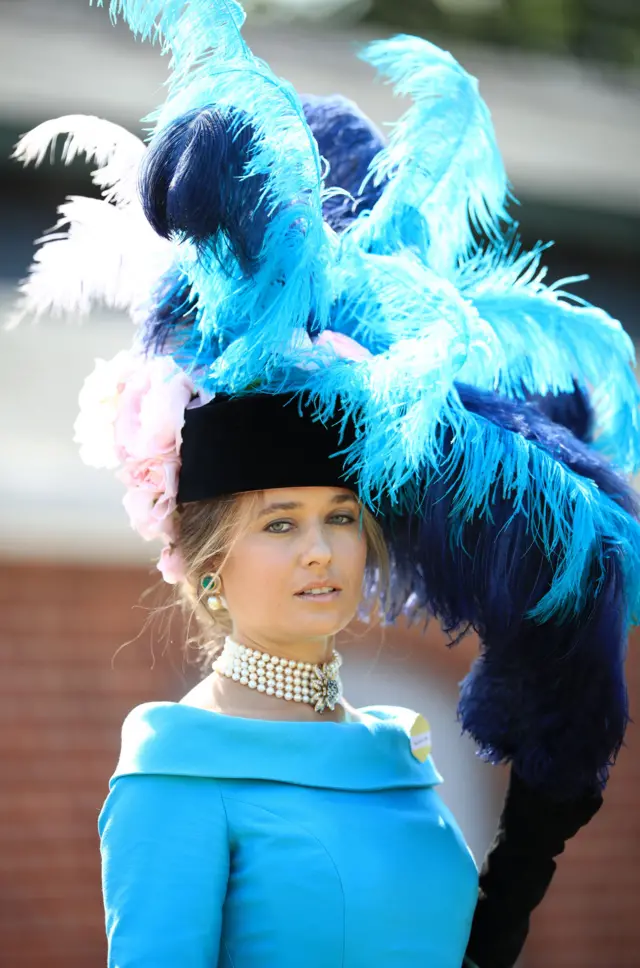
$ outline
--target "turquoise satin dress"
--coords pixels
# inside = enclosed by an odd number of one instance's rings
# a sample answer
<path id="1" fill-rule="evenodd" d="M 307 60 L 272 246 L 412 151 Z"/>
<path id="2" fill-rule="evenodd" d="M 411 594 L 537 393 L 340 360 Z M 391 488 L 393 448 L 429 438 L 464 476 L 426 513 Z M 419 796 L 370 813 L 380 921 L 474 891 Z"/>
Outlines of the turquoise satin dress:
<path id="1" fill-rule="evenodd" d="M 98 821 L 103 865 L 103 885 L 110 968 L 461 968 L 477 897 L 478 881 L 474 860 L 454 819 L 434 789 L 442 781 L 430 756 L 412 749 L 411 732 L 417 713 L 399 707 L 368 707 L 359 711 L 365 721 L 344 723 L 267 721 L 232 717 L 181 704 L 158 702 L 136 706 L 124 720 L 120 758 Z"/>

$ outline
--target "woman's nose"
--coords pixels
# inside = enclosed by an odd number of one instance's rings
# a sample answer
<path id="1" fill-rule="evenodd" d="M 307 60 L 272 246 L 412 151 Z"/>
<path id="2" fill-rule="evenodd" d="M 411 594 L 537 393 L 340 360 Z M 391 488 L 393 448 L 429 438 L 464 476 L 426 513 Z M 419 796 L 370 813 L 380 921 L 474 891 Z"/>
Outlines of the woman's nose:
<path id="1" fill-rule="evenodd" d="M 332 554 L 330 544 L 322 528 L 312 528 L 308 533 L 306 545 L 304 551 L 304 557 L 307 564 L 314 564 L 312 563 L 325 564 L 331 560 Z"/>

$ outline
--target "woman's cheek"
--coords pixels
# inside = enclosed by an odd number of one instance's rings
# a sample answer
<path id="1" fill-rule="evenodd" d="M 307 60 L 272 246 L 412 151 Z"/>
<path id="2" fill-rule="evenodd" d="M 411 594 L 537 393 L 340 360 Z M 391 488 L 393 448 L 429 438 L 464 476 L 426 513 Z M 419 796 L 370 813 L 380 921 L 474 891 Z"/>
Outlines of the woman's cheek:
<path id="1" fill-rule="evenodd" d="M 360 535 L 355 528 L 345 535 L 340 545 L 340 551 L 341 557 L 347 567 L 351 571 L 354 569 L 364 571 L 366 560 L 367 548 L 365 535 L 361 534 Z"/>
<path id="2" fill-rule="evenodd" d="M 291 585 L 291 575 L 295 561 L 293 551 L 288 542 L 262 542 L 252 553 L 247 556 L 243 574 L 250 577 L 251 583 L 257 595 L 262 598 L 268 597 L 272 600 L 276 598 L 281 598 L 285 590 L 290 591 Z"/>

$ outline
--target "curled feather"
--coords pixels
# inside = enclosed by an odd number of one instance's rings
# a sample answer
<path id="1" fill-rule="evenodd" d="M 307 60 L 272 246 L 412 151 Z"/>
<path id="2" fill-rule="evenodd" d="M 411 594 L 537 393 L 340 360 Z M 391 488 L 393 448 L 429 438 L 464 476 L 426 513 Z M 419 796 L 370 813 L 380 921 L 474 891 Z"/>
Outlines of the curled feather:
<path id="1" fill-rule="evenodd" d="M 374 184 L 387 183 L 369 218 L 358 224 L 357 232 L 364 245 L 384 252 L 395 251 L 404 244 L 421 249 L 423 257 L 431 267 L 445 274 L 451 272 L 459 255 L 465 252 L 472 242 L 474 230 L 494 238 L 498 235 L 501 222 L 510 220 L 507 211 L 507 181 L 488 108 L 478 93 L 477 81 L 462 68 L 449 53 L 422 39 L 401 35 L 387 41 L 376 41 L 365 49 L 362 58 L 374 65 L 395 87 L 395 92 L 412 98 L 415 102 L 394 126 L 388 146 L 376 156 L 370 171 Z"/>
<path id="2" fill-rule="evenodd" d="M 265 176 L 245 176 L 245 170 L 250 161 L 254 135 L 251 125 L 238 112 L 225 114 L 211 108 L 191 112 L 161 129 L 152 141 L 142 166 L 140 181 L 143 209 L 151 225 L 160 236 L 169 239 L 174 235 L 191 240 L 201 252 L 211 248 L 223 268 L 230 253 L 244 274 L 250 275 L 258 264 L 269 214 L 265 209 Z"/>
<path id="3" fill-rule="evenodd" d="M 179 245 L 177 269 L 186 280 L 198 306 L 196 325 L 204 348 L 216 347 L 215 356 L 236 339 L 245 338 L 244 368 L 249 383 L 263 376 L 295 332 L 311 319 L 319 330 L 326 326 L 332 297 L 330 275 L 334 246 L 333 234 L 322 219 L 322 168 L 315 141 L 305 119 L 303 107 L 295 91 L 249 51 L 240 36 L 241 12 L 238 5 L 220 0 L 163 3 L 114 0 L 111 12 L 123 14 L 134 31 L 145 38 L 157 34 L 173 56 L 168 100 L 152 117 L 155 127 L 143 184 L 148 214 L 164 235 L 174 232 Z M 205 200 L 198 188 L 196 174 L 212 186 Z M 208 360 L 209 348 L 194 362 L 199 368 Z"/>
<path id="4" fill-rule="evenodd" d="M 143 40 L 158 41 L 171 56 L 169 86 L 172 93 L 183 86 L 187 79 L 194 80 L 202 73 L 207 74 L 214 60 L 251 56 L 240 31 L 246 17 L 241 5 L 233 0 L 110 0 L 109 8 L 112 21 L 122 16 L 136 36 Z"/>
<path id="5" fill-rule="evenodd" d="M 106 200 L 122 205 L 129 204 L 136 200 L 136 183 L 138 167 L 146 149 L 144 143 L 137 137 L 121 126 L 97 117 L 82 115 L 68 115 L 44 122 L 23 136 L 16 145 L 12 157 L 24 164 L 40 165 L 48 153 L 53 158 L 58 137 L 66 135 L 61 154 L 63 164 L 69 164 L 79 155 L 84 154 L 89 163 L 96 162 L 97 168 L 92 174 L 92 180 L 101 189 Z"/>
<path id="6" fill-rule="evenodd" d="M 171 56 L 168 101 L 148 119 L 154 123 L 154 138 L 168 146 L 173 132 L 181 143 L 180 158 L 174 153 L 175 143 L 157 156 L 158 168 L 146 186 L 152 188 L 146 209 L 164 233 L 174 225 L 181 240 L 177 270 L 184 276 L 198 305 L 197 322 L 201 347 L 217 347 L 216 353 L 246 334 L 245 371 L 252 382 L 270 368 L 272 358 L 310 318 L 320 330 L 325 327 L 331 301 L 330 267 L 332 258 L 332 237 L 322 219 L 322 167 L 314 139 L 305 120 L 302 104 L 291 86 L 274 75 L 265 63 L 251 53 L 240 32 L 245 13 L 234 0 L 111 0 L 111 17 L 123 16 L 137 36 L 159 40 Z M 204 119 L 208 110 L 219 119 L 232 119 L 225 149 L 219 129 L 212 138 L 210 126 L 196 124 L 190 133 L 179 127 L 186 117 Z M 248 205 L 239 231 L 239 200 L 244 183 L 249 191 L 259 187 L 254 235 Z M 205 173 L 217 182 L 218 193 L 204 203 L 190 172 Z M 225 180 L 223 166 L 235 151 L 236 172 Z M 157 186 L 169 189 L 158 206 Z M 200 368 L 208 359 L 204 352 L 193 362 Z M 248 278 L 246 255 L 253 270 Z M 233 210 L 236 216 L 224 221 Z"/>

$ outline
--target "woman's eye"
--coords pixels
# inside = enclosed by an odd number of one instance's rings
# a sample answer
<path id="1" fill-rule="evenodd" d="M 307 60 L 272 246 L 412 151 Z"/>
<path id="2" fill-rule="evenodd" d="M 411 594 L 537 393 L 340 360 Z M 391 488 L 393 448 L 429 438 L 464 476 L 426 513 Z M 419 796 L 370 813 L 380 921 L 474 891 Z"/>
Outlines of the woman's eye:
<path id="1" fill-rule="evenodd" d="M 338 523 L 343 525 L 345 524 L 354 523 L 355 519 L 351 515 L 345 514 L 338 514 L 331 517 L 333 521 L 340 519 Z"/>
<path id="2" fill-rule="evenodd" d="M 286 521 L 275 521 L 277 522 L 272 522 L 264 529 L 268 532 L 279 534 L 287 533 L 287 531 L 291 525 L 291 523 Z"/>

